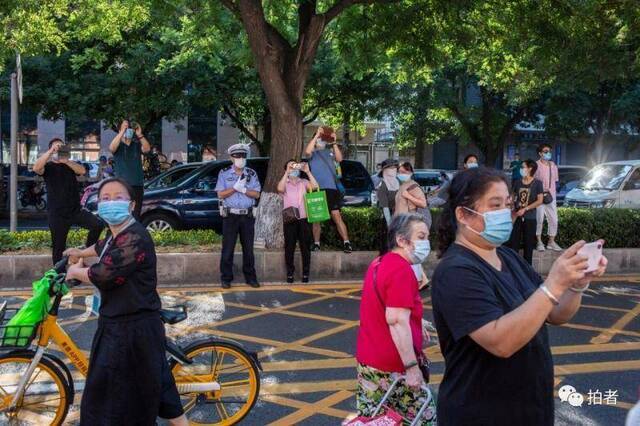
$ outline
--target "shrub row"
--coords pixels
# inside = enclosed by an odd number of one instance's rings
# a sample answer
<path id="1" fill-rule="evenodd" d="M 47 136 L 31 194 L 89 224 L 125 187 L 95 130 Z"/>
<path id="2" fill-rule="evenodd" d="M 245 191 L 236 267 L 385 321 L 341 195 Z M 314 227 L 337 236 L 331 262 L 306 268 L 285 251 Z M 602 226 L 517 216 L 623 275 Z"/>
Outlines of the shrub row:
<path id="1" fill-rule="evenodd" d="M 559 228 L 557 240 L 560 245 L 567 247 L 579 240 L 593 241 L 602 238 L 606 241 L 606 248 L 640 248 L 640 210 L 622 209 L 591 209 L 559 208 Z M 378 250 L 380 237 L 379 230 L 383 220 L 380 210 L 373 208 L 344 208 L 343 217 L 349 231 L 350 240 L 356 250 Z M 322 224 L 322 240 L 324 244 L 337 249 L 343 246 L 331 221 Z M 435 249 L 434 241 L 437 237 L 437 222 L 440 213 L 440 209 L 432 209 L 433 225 L 431 231 L 432 245 Z M 546 224 L 544 233 L 546 236 Z"/>
<path id="2" fill-rule="evenodd" d="M 559 233 L 557 239 L 560 245 L 567 247 L 577 240 L 593 241 L 600 238 L 605 239 L 607 248 L 640 248 L 640 210 L 612 209 L 587 209 L 559 208 Z M 377 208 L 344 208 L 342 214 L 349 231 L 350 239 L 355 250 L 378 250 L 380 243 L 380 229 L 383 225 L 383 217 Z M 155 244 L 160 247 L 189 247 L 208 246 L 221 243 L 221 237 L 212 230 L 188 230 L 184 231 L 170 231 L 152 234 Z M 51 247 L 50 232 L 41 230 L 17 232 L 13 234 L 5 230 L 0 230 L 0 252 L 27 250 L 45 250 Z M 322 246 L 338 249 L 343 247 L 331 220 L 322 224 Z M 87 234 L 85 230 L 71 230 L 68 240 L 67 246 L 79 246 L 84 244 Z M 433 243 L 436 238 L 437 221 L 440 211 L 435 208 L 432 212 L 434 220 L 431 237 Z"/>
<path id="3" fill-rule="evenodd" d="M 212 230 L 188 230 L 184 231 L 170 231 L 158 233 L 152 233 L 152 237 L 156 245 L 160 247 L 183 246 L 198 246 L 220 244 L 222 237 Z M 51 248 L 51 240 L 49 231 L 42 230 L 26 231 L 11 233 L 6 230 L 0 230 L 0 252 L 16 251 L 23 250 L 45 250 Z M 78 230 L 71 230 L 68 237 L 67 246 L 70 247 L 83 245 L 86 241 L 87 231 L 82 229 Z"/>

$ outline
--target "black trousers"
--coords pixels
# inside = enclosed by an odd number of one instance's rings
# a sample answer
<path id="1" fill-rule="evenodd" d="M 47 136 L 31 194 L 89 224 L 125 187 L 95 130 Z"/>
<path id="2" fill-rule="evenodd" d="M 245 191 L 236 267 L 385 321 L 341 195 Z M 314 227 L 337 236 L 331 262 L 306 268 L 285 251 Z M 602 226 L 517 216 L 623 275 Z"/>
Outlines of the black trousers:
<path id="1" fill-rule="evenodd" d="M 303 276 L 309 276 L 311 256 L 310 246 L 312 237 L 311 236 L 310 226 L 306 219 L 300 219 L 296 221 L 285 225 L 284 226 L 285 254 L 285 260 L 287 272 L 287 276 L 293 276 L 295 271 L 294 260 L 294 254 L 297 242 L 299 244 L 301 253 L 302 260 Z"/>
<path id="2" fill-rule="evenodd" d="M 536 230 L 537 220 L 534 218 L 531 219 L 517 218 L 514 223 L 512 233 L 509 241 L 506 245 L 516 251 L 519 251 L 521 246 L 524 245 L 524 249 L 523 258 L 530 264 L 532 264 L 533 251 L 536 245 Z"/>
<path id="3" fill-rule="evenodd" d="M 257 282 L 257 278 L 255 269 L 254 250 L 254 230 L 255 220 L 252 216 L 246 215 L 230 215 L 222 220 L 222 230 L 223 236 L 221 262 L 220 263 L 221 279 L 224 283 L 233 281 L 233 267 L 234 249 L 239 234 L 242 248 L 243 258 L 243 271 L 246 283 L 252 283 Z"/>
<path id="4" fill-rule="evenodd" d="M 53 264 L 57 263 L 62 257 L 65 249 L 68 235 L 71 226 L 75 225 L 90 230 L 86 242 L 86 248 L 97 242 L 104 227 L 103 222 L 85 209 L 78 209 L 77 211 L 69 213 L 54 211 L 49 211 L 48 218 L 52 241 L 52 258 Z"/>
<path id="5" fill-rule="evenodd" d="M 134 218 L 138 221 L 140 221 L 141 210 L 142 206 L 144 190 L 143 186 L 131 186 L 134 192 L 134 196 L 133 200 L 135 203 L 133 213 Z"/>
<path id="6" fill-rule="evenodd" d="M 184 413 L 179 395 L 165 355 L 165 330 L 157 312 L 143 314 L 111 320 L 100 317 L 92 345 L 88 373 L 81 402 L 80 426 L 155 425 L 157 417 L 169 419 L 178 417 Z"/>

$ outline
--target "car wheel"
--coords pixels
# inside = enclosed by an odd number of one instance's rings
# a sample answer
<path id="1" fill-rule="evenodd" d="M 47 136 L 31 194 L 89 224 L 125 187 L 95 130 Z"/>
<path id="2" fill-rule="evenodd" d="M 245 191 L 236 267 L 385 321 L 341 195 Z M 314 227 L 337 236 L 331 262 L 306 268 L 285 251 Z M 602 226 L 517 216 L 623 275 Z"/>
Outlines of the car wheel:
<path id="1" fill-rule="evenodd" d="M 177 225 L 175 220 L 171 217 L 165 214 L 152 214 L 142 219 L 144 220 L 142 222 L 146 227 L 149 232 L 162 232 L 171 230 L 176 229 Z"/>

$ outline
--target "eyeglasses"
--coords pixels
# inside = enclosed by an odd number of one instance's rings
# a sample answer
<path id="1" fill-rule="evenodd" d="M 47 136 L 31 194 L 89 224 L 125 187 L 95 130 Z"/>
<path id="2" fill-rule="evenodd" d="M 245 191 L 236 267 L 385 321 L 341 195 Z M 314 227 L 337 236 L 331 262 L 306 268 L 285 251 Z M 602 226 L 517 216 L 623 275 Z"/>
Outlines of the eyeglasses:
<path id="1" fill-rule="evenodd" d="M 231 157 L 234 158 L 247 158 L 247 154 L 243 153 L 234 153 L 236 154 L 231 154 Z"/>

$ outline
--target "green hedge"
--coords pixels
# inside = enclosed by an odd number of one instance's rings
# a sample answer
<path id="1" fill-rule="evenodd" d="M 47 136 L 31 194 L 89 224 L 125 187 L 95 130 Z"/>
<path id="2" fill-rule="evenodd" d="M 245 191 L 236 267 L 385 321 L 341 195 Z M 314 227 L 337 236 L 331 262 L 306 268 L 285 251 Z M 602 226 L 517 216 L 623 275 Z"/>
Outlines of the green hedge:
<path id="1" fill-rule="evenodd" d="M 0 252 L 16 251 L 23 250 L 38 250 L 49 249 L 51 245 L 50 232 L 45 230 L 23 231 L 12 234 L 6 230 L 0 229 Z M 217 234 L 212 230 L 189 230 L 187 231 L 170 231 L 158 233 L 151 233 L 155 243 L 158 247 L 176 246 L 197 246 L 217 244 L 221 242 L 221 236 Z M 87 230 L 71 230 L 68 236 L 67 246 L 70 247 L 83 245 L 86 240 Z"/>
<path id="2" fill-rule="evenodd" d="M 579 240 L 593 241 L 600 238 L 606 239 L 606 248 L 640 247 L 640 210 L 620 209 L 591 209 L 559 208 L 559 229 L 557 241 L 561 245 L 567 247 Z M 379 242 L 379 228 L 382 224 L 383 219 L 379 210 L 375 208 L 344 208 L 342 214 L 348 229 L 351 242 L 356 250 L 378 250 Z M 322 224 L 322 244 L 338 249 L 343 247 L 333 224 L 331 221 Z M 433 222 L 431 238 L 433 244 L 436 237 L 436 228 L 440 209 L 432 209 Z"/>
<path id="3" fill-rule="evenodd" d="M 600 238 L 605 239 L 607 248 L 640 248 L 640 210 L 612 209 L 587 209 L 559 208 L 559 229 L 558 240 L 559 244 L 566 247 L 579 240 L 593 241 Z M 348 228 L 351 241 L 355 250 L 378 250 L 379 245 L 380 231 L 383 221 L 380 211 L 375 208 L 344 208 L 342 214 Z M 171 231 L 152 234 L 155 244 L 160 247 L 182 246 L 187 247 L 209 246 L 221 243 L 221 237 L 212 230 L 189 230 L 187 231 Z M 45 250 L 51 247 L 50 231 L 25 231 L 12 234 L 5 230 L 0 230 L 0 252 L 27 250 Z M 342 245 L 332 221 L 322 223 L 322 244 L 326 247 L 341 249 Z M 68 239 L 68 246 L 79 246 L 84 244 L 87 234 L 86 230 L 71 230 Z M 439 209 L 433 209 L 434 226 L 440 213 Z M 431 235 L 432 243 L 436 236 L 435 230 Z"/>

